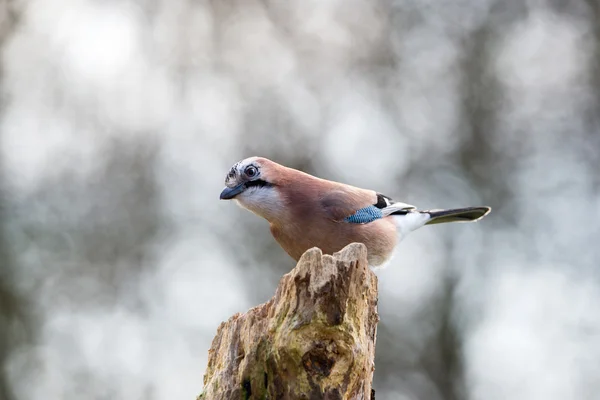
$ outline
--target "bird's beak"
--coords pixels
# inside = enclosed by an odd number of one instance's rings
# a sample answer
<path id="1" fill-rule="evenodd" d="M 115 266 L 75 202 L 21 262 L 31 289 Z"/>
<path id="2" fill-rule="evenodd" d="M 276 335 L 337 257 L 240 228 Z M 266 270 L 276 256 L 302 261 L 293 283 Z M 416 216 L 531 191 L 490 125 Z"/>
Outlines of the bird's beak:
<path id="1" fill-rule="evenodd" d="M 232 188 L 226 187 L 223 190 L 220 195 L 220 199 L 223 200 L 228 200 L 233 198 L 245 190 L 244 182 Z"/>

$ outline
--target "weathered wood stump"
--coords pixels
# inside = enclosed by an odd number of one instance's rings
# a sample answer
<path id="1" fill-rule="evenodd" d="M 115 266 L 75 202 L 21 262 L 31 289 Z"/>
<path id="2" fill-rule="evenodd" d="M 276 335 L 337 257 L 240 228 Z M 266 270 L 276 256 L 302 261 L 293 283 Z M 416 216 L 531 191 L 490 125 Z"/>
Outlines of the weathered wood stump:
<path id="1" fill-rule="evenodd" d="M 204 391 L 197 399 L 210 400 L 255 399 L 357 399 L 370 400 L 371 396 L 377 321 L 377 278 L 368 268 L 365 245 L 354 243 L 332 256 L 324 254 L 317 248 L 310 249 L 301 258 L 295 268 L 281 279 L 275 295 L 270 301 L 251 309 L 244 314 L 236 314 L 220 325 L 210 348 L 208 365 L 204 380 Z"/>

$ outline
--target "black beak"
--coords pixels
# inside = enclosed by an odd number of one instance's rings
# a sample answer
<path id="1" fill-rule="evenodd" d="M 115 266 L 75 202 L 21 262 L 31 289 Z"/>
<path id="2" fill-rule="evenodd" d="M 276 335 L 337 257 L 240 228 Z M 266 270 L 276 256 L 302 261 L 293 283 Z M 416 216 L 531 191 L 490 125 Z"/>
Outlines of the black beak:
<path id="1" fill-rule="evenodd" d="M 223 200 L 228 200 L 233 198 L 245 190 L 244 182 L 232 188 L 226 187 L 223 190 L 220 195 L 220 199 Z"/>

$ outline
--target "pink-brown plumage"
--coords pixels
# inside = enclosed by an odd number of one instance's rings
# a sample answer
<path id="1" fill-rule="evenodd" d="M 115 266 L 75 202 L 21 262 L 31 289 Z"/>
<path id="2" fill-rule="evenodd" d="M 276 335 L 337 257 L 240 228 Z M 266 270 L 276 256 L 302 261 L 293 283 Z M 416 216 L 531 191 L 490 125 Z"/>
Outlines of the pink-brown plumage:
<path id="1" fill-rule="evenodd" d="M 379 264 L 378 261 L 389 258 L 397 242 L 397 228 L 392 219 L 388 217 L 366 224 L 352 224 L 343 222 L 343 219 L 353 214 L 359 209 L 375 204 L 377 200 L 377 192 L 314 177 L 300 171 L 282 166 L 265 159 L 260 159 L 260 163 L 267 166 L 268 175 L 264 176 L 275 185 L 280 195 L 284 209 L 282 213 L 269 221 L 271 232 L 275 239 L 288 254 L 297 261 L 306 250 L 317 246 L 328 255 L 340 250 L 348 244 L 354 242 L 366 243 L 370 260 L 374 264 Z"/>
<path id="2" fill-rule="evenodd" d="M 427 212 L 412 211 L 414 207 L 400 203 L 377 205 L 385 211 L 381 218 L 365 223 L 350 223 L 345 220 L 359 210 L 376 204 L 381 196 L 373 190 L 363 189 L 337 182 L 321 179 L 297 170 L 283 166 L 265 158 L 253 157 L 234 164 L 226 180 L 226 187 L 220 197 L 225 199 L 234 198 L 243 207 L 266 219 L 270 224 L 271 234 L 280 245 L 293 259 L 298 260 L 305 251 L 313 247 L 318 247 L 326 254 L 334 253 L 352 242 L 364 243 L 367 247 L 369 263 L 374 266 L 380 265 L 390 258 L 397 243 L 407 232 L 425 224 L 432 218 Z M 447 217 L 447 210 L 444 218 L 451 220 L 460 220 L 460 216 L 467 220 L 476 220 L 489 212 L 489 208 L 470 208 L 470 215 L 463 210 Z M 409 229 L 403 229 L 397 219 L 410 213 L 413 220 Z M 388 214 L 406 209 L 402 216 Z M 249 176 L 251 169 L 255 170 L 253 176 Z"/>

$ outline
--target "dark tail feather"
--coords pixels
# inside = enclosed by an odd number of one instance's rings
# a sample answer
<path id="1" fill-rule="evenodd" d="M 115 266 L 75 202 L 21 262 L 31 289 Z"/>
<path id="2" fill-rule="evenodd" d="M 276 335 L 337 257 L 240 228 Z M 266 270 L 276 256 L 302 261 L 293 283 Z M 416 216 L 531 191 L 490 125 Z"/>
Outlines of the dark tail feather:
<path id="1" fill-rule="evenodd" d="M 428 213 L 431 218 L 425 225 L 454 222 L 472 222 L 477 221 L 485 216 L 491 211 L 491 207 L 467 207 L 467 208 L 440 210 L 434 210 L 420 211 L 423 213 Z"/>

